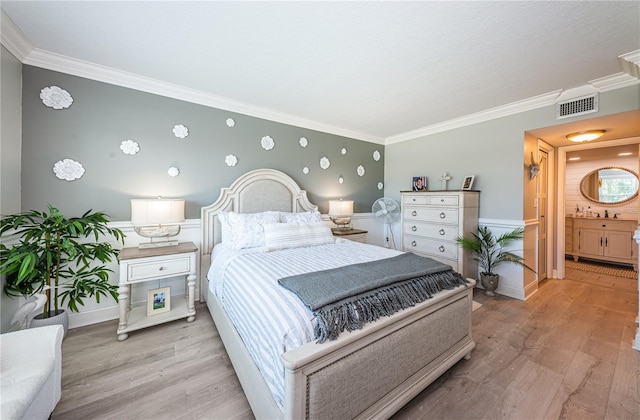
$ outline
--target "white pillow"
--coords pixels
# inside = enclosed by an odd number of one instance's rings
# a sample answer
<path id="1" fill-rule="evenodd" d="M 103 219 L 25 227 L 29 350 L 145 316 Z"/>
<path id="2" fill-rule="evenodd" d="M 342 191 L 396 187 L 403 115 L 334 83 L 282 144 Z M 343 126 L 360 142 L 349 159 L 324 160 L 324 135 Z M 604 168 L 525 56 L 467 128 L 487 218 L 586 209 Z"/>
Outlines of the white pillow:
<path id="1" fill-rule="evenodd" d="M 221 225 L 221 242 L 227 244 L 232 245 L 233 241 L 233 232 L 229 216 L 230 212 L 221 212 L 218 214 L 218 218 Z"/>
<path id="2" fill-rule="evenodd" d="M 228 213 L 228 217 L 231 228 L 231 248 L 236 249 L 252 248 L 264 246 L 264 232 L 262 225 L 268 223 L 279 223 L 279 212 L 273 211 L 259 213 L 238 213 L 232 212 Z"/>
<path id="3" fill-rule="evenodd" d="M 328 225 L 323 222 L 317 222 L 315 223 L 267 223 L 263 225 L 264 233 L 264 245 L 266 251 L 271 251 L 289 248 L 317 246 L 336 242 Z"/>
<path id="4" fill-rule="evenodd" d="M 280 213 L 281 217 L 280 221 L 284 223 L 311 223 L 322 222 L 321 215 L 319 211 L 316 210 L 312 211 L 302 212 L 296 213 L 282 212 Z"/>

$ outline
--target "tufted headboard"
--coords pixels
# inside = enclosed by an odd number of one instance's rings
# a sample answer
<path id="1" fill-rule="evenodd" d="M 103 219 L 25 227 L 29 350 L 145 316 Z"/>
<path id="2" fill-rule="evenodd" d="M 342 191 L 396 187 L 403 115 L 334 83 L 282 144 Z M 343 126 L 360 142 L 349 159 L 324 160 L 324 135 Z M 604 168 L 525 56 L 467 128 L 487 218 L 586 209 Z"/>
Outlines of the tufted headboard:
<path id="1" fill-rule="evenodd" d="M 209 269 L 211 254 L 214 246 L 221 241 L 221 226 L 217 215 L 223 211 L 232 211 L 240 213 L 255 213 L 265 211 L 303 212 L 313 210 L 317 210 L 317 206 L 309 202 L 306 191 L 301 189 L 293 179 L 284 173 L 273 169 L 258 169 L 246 173 L 238 178 L 228 188 L 222 188 L 219 197 L 213 204 L 201 208 L 200 276 L 201 276 L 200 290 L 202 297 L 206 296 L 208 288 L 206 276 Z"/>

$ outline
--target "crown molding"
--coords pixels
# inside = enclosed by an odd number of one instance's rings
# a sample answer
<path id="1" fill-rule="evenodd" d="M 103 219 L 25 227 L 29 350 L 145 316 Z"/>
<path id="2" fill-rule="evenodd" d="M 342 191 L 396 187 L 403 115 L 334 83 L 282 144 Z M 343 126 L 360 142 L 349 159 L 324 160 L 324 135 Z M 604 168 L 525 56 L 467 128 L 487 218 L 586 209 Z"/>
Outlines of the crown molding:
<path id="1" fill-rule="evenodd" d="M 0 11 L 0 43 L 20 61 L 24 63 L 24 60 L 34 48 L 32 44 L 15 24 L 1 8 Z"/>
<path id="2" fill-rule="evenodd" d="M 618 56 L 618 60 L 622 71 L 636 78 L 640 78 L 640 49 L 635 51 Z"/>
<path id="3" fill-rule="evenodd" d="M 479 123 L 535 109 L 554 104 L 557 97 L 561 94 L 562 89 L 555 91 L 490 109 L 428 126 L 386 138 L 385 144 L 387 145 L 410 140 L 429 135 Z"/>

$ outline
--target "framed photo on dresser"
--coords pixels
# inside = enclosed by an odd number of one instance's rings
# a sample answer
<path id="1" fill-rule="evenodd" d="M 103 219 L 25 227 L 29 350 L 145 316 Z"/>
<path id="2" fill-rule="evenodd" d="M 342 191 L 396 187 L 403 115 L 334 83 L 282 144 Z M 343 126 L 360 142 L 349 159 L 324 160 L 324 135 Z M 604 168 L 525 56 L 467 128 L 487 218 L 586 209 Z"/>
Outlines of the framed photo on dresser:
<path id="1" fill-rule="evenodd" d="M 471 190 L 474 182 L 475 176 L 476 175 L 473 175 L 469 176 L 465 176 L 461 189 L 464 190 Z"/>
<path id="2" fill-rule="evenodd" d="M 423 176 L 419 176 L 417 177 L 413 177 L 412 180 L 412 191 L 427 191 L 427 177 Z"/>

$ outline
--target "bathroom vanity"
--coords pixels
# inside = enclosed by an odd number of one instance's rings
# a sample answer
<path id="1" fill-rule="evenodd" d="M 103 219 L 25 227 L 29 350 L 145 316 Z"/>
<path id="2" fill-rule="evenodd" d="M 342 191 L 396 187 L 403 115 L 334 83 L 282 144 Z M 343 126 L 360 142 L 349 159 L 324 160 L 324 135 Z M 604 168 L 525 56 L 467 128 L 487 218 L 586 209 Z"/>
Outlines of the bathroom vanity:
<path id="1" fill-rule="evenodd" d="M 580 257 L 609 262 L 633 265 L 634 269 L 638 270 L 638 244 L 632 237 L 638 226 L 638 221 L 634 219 L 604 218 L 566 217 L 565 241 L 566 253 L 572 255 L 576 262 Z"/>

